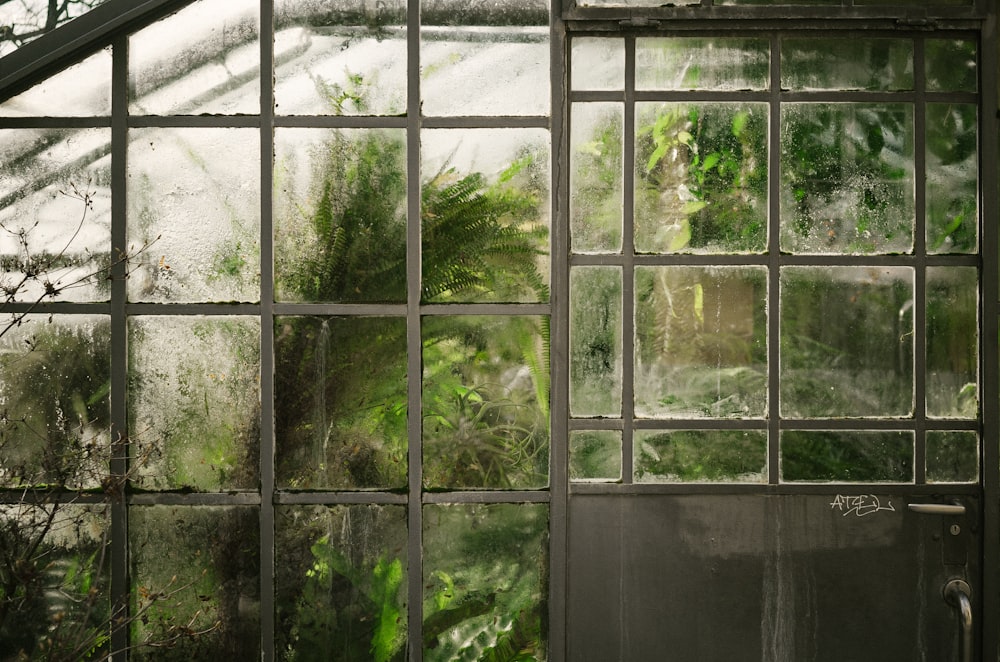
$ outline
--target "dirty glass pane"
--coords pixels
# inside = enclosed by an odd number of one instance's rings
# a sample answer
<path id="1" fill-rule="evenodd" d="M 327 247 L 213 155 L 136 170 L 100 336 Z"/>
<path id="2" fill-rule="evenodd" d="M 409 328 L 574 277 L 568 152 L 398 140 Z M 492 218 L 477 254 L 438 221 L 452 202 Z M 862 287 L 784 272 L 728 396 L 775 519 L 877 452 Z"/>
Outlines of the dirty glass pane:
<path id="1" fill-rule="evenodd" d="M 763 430 L 641 430 L 634 433 L 634 480 L 639 483 L 723 482 L 758 483 L 767 482 L 767 432 Z"/>
<path id="2" fill-rule="evenodd" d="M 616 253 L 622 250 L 623 197 L 623 137 L 624 109 L 621 104 L 611 103 L 572 103 L 570 195 L 570 226 L 572 250 L 576 253 Z"/>
<path id="3" fill-rule="evenodd" d="M 407 455 L 406 324 L 404 318 L 356 317 L 278 317 L 275 322 L 275 418 L 277 481 L 280 486 L 302 489 L 402 488 L 406 486 Z"/>
<path id="4" fill-rule="evenodd" d="M 783 481 L 826 481 L 868 483 L 895 482 L 913 482 L 913 433 L 906 431 L 783 431 L 781 435 L 780 448 L 781 477 Z"/>
<path id="5" fill-rule="evenodd" d="M 622 274 L 620 267 L 574 267 L 570 273 L 570 408 L 572 417 L 621 417 L 622 407 Z"/>
<path id="6" fill-rule="evenodd" d="M 952 39 L 926 39 L 925 45 L 926 88 L 931 91 L 957 91 L 976 92 L 978 85 L 977 56 L 976 42 L 972 41 Z"/>
<path id="7" fill-rule="evenodd" d="M 767 243 L 768 188 L 767 163 L 768 110 L 766 104 L 750 103 L 680 104 L 637 103 L 636 108 L 635 211 L 635 251 L 642 253 L 736 253 L 763 252 Z"/>
<path id="8" fill-rule="evenodd" d="M 134 115 L 203 114 L 255 114 L 260 112 L 260 52 L 259 4 L 258 0 L 227 0 L 223 2 L 200 0 L 132 35 L 129 39 L 129 112 Z"/>
<path id="9" fill-rule="evenodd" d="M 275 133 L 274 198 L 276 298 L 281 301 L 332 302 L 406 302 L 406 137 L 402 130 L 331 129 L 278 129 Z"/>
<path id="10" fill-rule="evenodd" d="M 926 184 L 927 252 L 932 253 L 976 253 L 978 246 L 978 127 L 977 107 L 973 104 L 944 104 L 928 103 L 926 107 Z"/>
<path id="11" fill-rule="evenodd" d="M 978 434 L 973 431 L 926 431 L 926 477 L 928 482 L 935 483 L 976 482 L 979 476 L 979 443 Z"/>
<path id="12" fill-rule="evenodd" d="M 260 657 L 260 607 L 259 508 L 255 506 L 133 506 L 129 510 L 130 571 L 135 589 L 132 596 L 131 659 L 165 662 L 215 659 L 250 660 Z M 176 644 L 169 648 L 144 646 L 145 642 L 162 642 L 170 639 Z M 198 636 L 177 636 L 188 628 Z"/>
<path id="13" fill-rule="evenodd" d="M 765 416 L 768 398 L 766 386 L 767 376 L 765 299 L 768 275 L 765 267 L 639 267 L 635 269 L 635 416 L 642 418 L 757 418 Z"/>
<path id="14" fill-rule="evenodd" d="M 854 0 L 854 4 L 859 6 L 872 5 L 876 5 L 917 6 L 921 7 L 932 6 L 967 6 L 973 4 L 975 0 Z"/>
<path id="15" fill-rule="evenodd" d="M 41 300 L 100 301 L 109 298 L 107 270 L 111 261 L 110 240 L 110 130 L 104 129 L 1 129 L 0 134 L 0 285 L 3 301 L 37 301 Z"/>
<path id="16" fill-rule="evenodd" d="M 110 556 L 106 547 L 108 540 L 108 507 L 71 504 L 35 506 L 23 503 L 0 506 L 0 546 L 3 550 L 0 567 L 0 658 L 7 660 L 78 660 L 77 648 L 83 639 L 92 638 L 96 648 L 92 659 L 99 659 L 110 652 L 106 639 L 110 632 Z"/>
<path id="17" fill-rule="evenodd" d="M 88 315 L 21 316 L 8 314 L 0 317 L 0 328 L 9 329 L 0 340 L 0 487 L 18 487 L 44 484 L 59 488 L 97 488 L 108 474 L 110 455 L 110 406 L 110 322 L 106 316 Z"/>
<path id="18" fill-rule="evenodd" d="M 548 300 L 550 208 L 549 201 L 549 133 L 542 129 L 468 129 L 464 130 L 430 130 L 422 132 L 422 299 L 426 302 L 535 302 Z"/>
<path id="19" fill-rule="evenodd" d="M 314 0 L 278 0 L 274 6 L 275 40 L 275 112 L 281 115 L 397 115 L 405 114 L 407 101 L 406 64 L 406 3 L 402 0 L 391 0 L 368 4 L 344 0 L 318 2 Z"/>
<path id="20" fill-rule="evenodd" d="M 977 269 L 973 267 L 928 267 L 926 275 L 926 341 L 927 345 L 926 410 L 930 418 L 976 418 L 979 412 L 978 391 L 978 294 Z"/>
<path id="21" fill-rule="evenodd" d="M 813 5 L 823 5 L 841 7 L 843 0 L 715 0 L 714 4 L 721 5 L 763 5 L 786 6 Z"/>
<path id="22" fill-rule="evenodd" d="M 768 88 L 769 74 L 769 43 L 762 39 L 724 38 L 637 38 L 636 43 L 636 88 L 642 90 L 763 90 Z"/>
<path id="23" fill-rule="evenodd" d="M 350 662 L 402 660 L 405 653 L 407 626 L 407 519 L 405 506 L 371 505 L 345 505 L 341 506 L 277 506 L 275 544 L 280 563 L 276 564 L 276 659 L 280 661 L 319 660 Z"/>
<path id="24" fill-rule="evenodd" d="M 549 37 L 549 9 L 547 0 L 518 0 L 514 2 L 472 3 L 461 0 L 432 0 L 421 3 L 421 78 L 422 112 L 428 116 L 515 115 L 548 115 L 550 107 Z"/>
<path id="25" fill-rule="evenodd" d="M 662 0 L 577 0 L 576 5 L 582 7 L 657 7 L 664 6 Z M 669 4 L 672 6 L 688 6 L 701 4 L 700 0 L 679 0 Z"/>
<path id="26" fill-rule="evenodd" d="M 257 317 L 150 316 L 131 318 L 129 326 L 129 425 L 134 445 L 132 466 L 138 477 L 138 484 L 145 489 L 185 489 L 215 491 L 256 487 L 258 479 L 260 384 L 260 325 Z"/>
<path id="27" fill-rule="evenodd" d="M 893 91 L 913 89 L 913 41 L 900 39 L 828 38 L 811 37 L 804 39 L 783 39 L 781 43 L 781 88 L 793 90 L 880 90 Z"/>
<path id="28" fill-rule="evenodd" d="M 6 1 L 0 4 L 0 26 L 7 28 L 7 37 L 15 36 L 17 38 L 0 40 L 0 57 L 5 56 L 24 45 L 50 32 L 47 28 L 49 6 L 51 2 L 44 0 L 20 0 L 16 2 Z M 75 19 L 108 0 L 75 0 L 71 2 L 62 2 L 56 20 L 57 25 Z"/>
<path id="29" fill-rule="evenodd" d="M 624 41 L 620 39 L 585 37 L 577 37 L 572 40 L 570 68 L 571 72 L 571 89 L 576 90 L 621 90 L 624 86 L 625 56 Z"/>
<path id="30" fill-rule="evenodd" d="M 544 504 L 472 504 L 468 505 L 429 505 L 423 507 L 424 564 L 423 569 L 423 659 L 429 662 L 449 662 L 462 659 L 478 660 L 509 659 L 509 651 L 520 651 L 523 659 L 547 660 L 547 581 L 545 572 L 548 562 L 548 507 Z"/>
<path id="31" fill-rule="evenodd" d="M 128 233 L 130 245 L 145 247 L 127 281 L 130 301 L 175 302 L 228 301 L 259 301 L 260 243 L 259 137 L 258 129 L 222 128 L 166 128 L 134 131 L 130 136 L 128 163 Z"/>
<path id="32" fill-rule="evenodd" d="M 41 116 L 59 117 L 108 116 L 111 112 L 110 88 L 111 74 L 111 49 L 106 48 L 33 86 L 24 92 L 0 103 L 0 117 Z"/>
<path id="33" fill-rule="evenodd" d="M 527 316 L 447 316 L 423 318 L 423 485 L 433 488 L 522 488 L 544 487 L 548 481 L 549 349 L 548 318 Z"/>
<path id="34" fill-rule="evenodd" d="M 905 267 L 786 267 L 781 270 L 781 401 L 781 414 L 788 417 L 819 417 L 910 416 L 913 411 L 913 270 Z"/>
<path id="35" fill-rule="evenodd" d="M 783 250 L 800 253 L 869 254 L 902 253 L 912 251 L 914 218 L 913 109 L 910 104 L 814 103 L 790 103 L 782 107 L 781 132 L 781 246 Z"/>
<path id="36" fill-rule="evenodd" d="M 622 477 L 622 432 L 615 430 L 595 430 L 593 431 L 571 431 L 569 437 L 569 476 L 571 481 L 586 482 L 597 482 L 620 481 Z"/>

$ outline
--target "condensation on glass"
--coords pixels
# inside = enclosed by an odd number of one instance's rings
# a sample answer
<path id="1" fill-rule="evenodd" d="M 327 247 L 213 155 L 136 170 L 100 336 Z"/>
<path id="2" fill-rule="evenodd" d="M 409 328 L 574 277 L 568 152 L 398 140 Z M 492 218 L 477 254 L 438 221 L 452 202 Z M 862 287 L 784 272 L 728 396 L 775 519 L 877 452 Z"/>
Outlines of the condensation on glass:
<path id="1" fill-rule="evenodd" d="M 569 480 L 575 482 L 616 482 L 622 479 L 622 432 L 617 430 L 573 430 L 569 436 Z"/>
<path id="2" fill-rule="evenodd" d="M 0 117 L 27 117 L 58 116 L 89 117 L 106 116 L 111 114 L 111 50 L 106 48 L 101 50 L 30 88 L 26 91 L 0 103 Z"/>
<path id="3" fill-rule="evenodd" d="M 634 480 L 639 483 L 714 482 L 732 482 L 761 483 L 767 481 L 767 432 L 762 430 L 638 430 L 634 437 Z"/>

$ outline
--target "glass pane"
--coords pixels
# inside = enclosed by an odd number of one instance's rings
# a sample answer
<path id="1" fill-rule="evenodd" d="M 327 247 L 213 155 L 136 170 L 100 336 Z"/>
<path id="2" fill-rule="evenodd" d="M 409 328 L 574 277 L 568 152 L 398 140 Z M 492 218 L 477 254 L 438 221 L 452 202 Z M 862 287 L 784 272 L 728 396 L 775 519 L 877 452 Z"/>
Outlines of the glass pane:
<path id="1" fill-rule="evenodd" d="M 636 88 L 640 90 L 759 90 L 768 89 L 769 71 L 769 45 L 766 40 L 731 38 L 637 38 L 636 43 Z"/>
<path id="2" fill-rule="evenodd" d="M 767 272 L 765 267 L 640 267 L 635 270 L 635 415 L 642 418 L 756 418 L 765 416 L 767 404 L 766 306 Z"/>
<path id="3" fill-rule="evenodd" d="M 110 449 L 110 321 L 104 316 L 34 315 L 11 315 L 0 318 L 0 328 L 5 329 L 0 342 L 0 487 L 46 485 L 56 488 L 98 488 L 109 471 Z"/>
<path id="4" fill-rule="evenodd" d="M 0 5 L 0 25 L 5 27 L 4 39 L 0 40 L 0 57 L 5 56 L 24 45 L 50 32 L 61 24 L 79 17 L 108 0 L 75 0 L 61 3 L 61 8 L 55 19 L 55 25 L 50 26 L 48 22 L 49 2 L 28 1 L 22 0 L 17 2 L 5 2 Z"/>
<path id="5" fill-rule="evenodd" d="M 928 482 L 934 483 L 977 482 L 979 475 L 979 444 L 978 433 L 971 431 L 927 431 L 926 436 L 926 477 Z"/>
<path id="6" fill-rule="evenodd" d="M 781 85 L 783 89 L 798 90 L 912 90 L 914 85 L 913 68 L 913 41 L 900 39 L 831 39 L 811 37 L 807 39 L 783 39 L 781 45 Z"/>
<path id="7" fill-rule="evenodd" d="M 70 504 L 36 506 L 21 503 L 0 506 L 0 542 L 3 546 L 0 569 L 0 652 L 5 660 L 65 660 L 100 659 L 110 654 L 108 638 L 111 629 L 109 592 L 110 555 L 105 553 L 109 535 L 107 507 Z M 90 658 L 81 658 L 78 653 L 81 643 L 95 647 Z"/>
<path id="8" fill-rule="evenodd" d="M 786 267 L 781 270 L 781 414 L 790 417 L 819 417 L 910 416 L 913 411 L 913 270 L 906 267 Z"/>
<path id="9" fill-rule="evenodd" d="M 277 480 L 280 486 L 302 489 L 341 488 L 401 488 L 406 486 L 407 456 L 406 322 L 404 318 L 350 317 L 278 317 L 275 324 L 275 417 Z"/>
<path id="10" fill-rule="evenodd" d="M 622 410 L 622 273 L 620 267 L 574 267 L 570 273 L 570 403 L 571 415 L 579 417 L 597 416 L 620 417 Z"/>
<path id="11" fill-rule="evenodd" d="M 723 482 L 760 483 L 767 481 L 767 432 L 762 430 L 678 430 L 674 431 L 643 430 L 634 432 L 634 478 L 637 483 Z"/>
<path id="12" fill-rule="evenodd" d="M 423 659 L 429 662 L 450 662 L 461 659 L 513 659 L 509 651 L 521 651 L 523 659 L 546 660 L 547 603 L 546 569 L 548 562 L 548 509 L 546 504 L 474 504 L 470 505 L 432 505 L 423 507 L 424 562 L 423 571 Z"/>
<path id="13" fill-rule="evenodd" d="M 620 39 L 581 37 L 572 39 L 571 58 L 571 89 L 576 90 L 622 90 L 624 86 L 625 56 L 624 41 Z"/>
<path id="14" fill-rule="evenodd" d="M 904 431 L 784 431 L 781 435 L 781 450 L 780 467 L 783 481 L 828 481 L 861 483 L 908 482 L 913 481 L 913 433 Z"/>
<path id="15" fill-rule="evenodd" d="M 0 103 L 0 117 L 39 116 L 72 117 L 85 116 L 106 116 L 111 114 L 110 88 L 111 74 L 111 49 L 104 49 L 91 56 L 42 81 L 24 92 Z M 1 17 L 0 25 L 4 25 Z"/>
<path id="16" fill-rule="evenodd" d="M 932 253 L 975 253 L 978 248 L 978 136 L 977 108 L 974 104 L 926 104 L 926 174 L 927 252 Z"/>
<path id="17" fill-rule="evenodd" d="M 549 347 L 548 319 L 539 317 L 512 317 L 449 316 L 423 318 L 423 439 L 424 485 L 433 488 L 523 488 L 544 487 L 548 483 Z"/>
<path id="18" fill-rule="evenodd" d="M 767 246 L 767 163 L 768 110 L 766 105 L 725 103 L 696 105 L 638 103 L 636 110 L 635 216 L 635 247 L 637 252 L 658 253 L 678 253 L 762 252 Z"/>
<path id="19" fill-rule="evenodd" d="M 949 39 L 926 39 L 925 45 L 926 88 L 931 91 L 957 91 L 976 92 L 978 85 L 977 56 L 975 41 Z"/>
<path id="20" fill-rule="evenodd" d="M 287 662 L 317 659 L 346 662 L 402 660 L 406 650 L 407 620 L 407 515 L 404 506 L 354 505 L 350 506 L 278 506 L 276 510 L 276 553 L 281 560 L 276 566 L 276 660 Z"/>
<path id="21" fill-rule="evenodd" d="M 192 317 L 153 316 L 131 318 L 129 328 L 129 424 L 136 447 L 133 456 L 141 487 L 148 489 L 187 489 L 211 491 L 257 487 L 258 465 L 260 398 L 260 325 L 257 317 Z"/>
<path id="22" fill-rule="evenodd" d="M 260 608 L 259 507 L 176 506 L 134 506 L 129 509 L 129 533 L 131 578 L 136 588 L 132 598 L 132 614 L 139 616 L 132 622 L 130 659 L 166 662 L 213 659 L 250 660 L 260 657 Z M 172 647 L 147 647 L 145 641 L 173 641 Z M 198 636 L 177 636 L 190 630 Z"/>
<path id="23" fill-rule="evenodd" d="M 550 107 L 549 37 L 549 9 L 547 0 L 525 0 L 521 2 L 471 3 L 464 0 L 435 0 L 421 4 L 421 78 L 422 112 L 429 116 L 520 115 L 548 115 Z"/>
<path id="24" fill-rule="evenodd" d="M 570 225 L 572 249 L 577 253 L 621 252 L 622 246 L 623 198 L 623 135 L 624 109 L 621 104 L 607 103 L 577 103 L 572 105 L 570 196 Z"/>
<path id="25" fill-rule="evenodd" d="M 549 250 L 549 133 L 541 129 L 470 129 L 466 130 L 432 130 L 422 132 L 422 300 L 429 302 L 527 302 L 548 300 Z"/>
<path id="26" fill-rule="evenodd" d="M 319 3 L 314 0 L 278 0 L 274 6 L 275 39 L 275 111 L 282 115 L 400 115 L 406 113 L 406 3 L 402 0 L 388 0 L 369 5 L 348 0 L 335 0 Z"/>
<path id="27" fill-rule="evenodd" d="M 110 239 L 110 131 L 106 129 L 0 129 L 0 288 L 3 301 L 41 301 L 46 300 L 91 301 L 107 300 L 109 296 L 108 268 L 111 262 Z"/>
<path id="28" fill-rule="evenodd" d="M 614 430 L 595 431 L 570 431 L 569 442 L 569 476 L 571 481 L 583 482 L 590 481 L 620 481 L 622 477 L 622 432 Z"/>
<path id="29" fill-rule="evenodd" d="M 200 0 L 129 37 L 129 112 L 136 115 L 151 114 L 255 114 L 260 112 L 259 5 L 258 0 L 228 0 L 224 3 Z"/>
<path id="30" fill-rule="evenodd" d="M 222 301 L 259 301 L 260 245 L 259 130 L 226 128 L 174 128 L 144 130 L 132 134 L 128 159 L 128 229 L 130 245 L 149 246 L 130 275 L 128 286 L 131 301 L 180 302 Z"/>
<path id="31" fill-rule="evenodd" d="M 397 130 L 374 130 L 278 129 L 275 134 L 275 174 L 274 179 L 276 296 L 278 300 L 318 302 L 406 302 L 406 153 L 405 132 Z"/>
<path id="32" fill-rule="evenodd" d="M 899 253 L 912 251 L 914 218 L 913 109 L 909 104 L 791 103 L 782 107 L 781 134 L 782 161 L 781 182 L 782 250 L 799 253 L 837 253 L 844 254 Z"/>
<path id="33" fill-rule="evenodd" d="M 927 342 L 926 358 L 927 362 L 926 408 L 928 417 L 941 418 L 976 418 L 979 413 L 978 390 L 978 292 L 977 269 L 973 267 L 928 267 L 926 276 L 927 318 L 926 326 Z"/>

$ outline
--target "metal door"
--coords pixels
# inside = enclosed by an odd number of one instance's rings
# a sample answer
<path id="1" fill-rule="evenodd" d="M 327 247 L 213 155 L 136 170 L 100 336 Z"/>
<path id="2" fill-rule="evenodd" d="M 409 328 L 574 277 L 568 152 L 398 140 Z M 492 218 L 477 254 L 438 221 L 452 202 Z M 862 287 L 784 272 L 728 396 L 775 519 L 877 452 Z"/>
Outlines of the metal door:
<path id="1" fill-rule="evenodd" d="M 671 30 L 629 18 L 613 34 L 576 25 L 568 37 L 569 122 L 568 418 L 565 640 L 568 659 L 802 662 L 983 660 L 984 602 L 983 554 L 995 544 L 982 533 L 996 454 L 981 441 L 992 437 L 995 349 L 984 345 L 996 316 L 993 269 L 994 230 L 978 218 L 994 201 L 981 179 L 995 176 L 993 146 L 980 138 L 995 125 L 981 110 L 981 93 L 993 85 L 993 53 L 978 31 L 876 31 L 802 22 L 794 29 Z"/>

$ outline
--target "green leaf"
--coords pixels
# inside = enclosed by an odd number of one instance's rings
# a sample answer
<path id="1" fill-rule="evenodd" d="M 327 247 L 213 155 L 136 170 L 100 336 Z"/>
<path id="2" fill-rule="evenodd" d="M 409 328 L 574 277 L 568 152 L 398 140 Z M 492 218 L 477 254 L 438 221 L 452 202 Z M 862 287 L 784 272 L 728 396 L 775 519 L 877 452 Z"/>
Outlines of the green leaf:
<path id="1" fill-rule="evenodd" d="M 401 611 L 397 601 L 399 591 L 403 578 L 402 563 L 397 559 L 389 561 L 380 558 L 373 571 L 372 596 L 378 610 L 371 650 L 376 662 L 389 662 L 398 647 L 400 637 Z"/>
<path id="2" fill-rule="evenodd" d="M 704 162 L 701 167 L 704 172 L 708 171 L 712 168 L 719 162 L 721 157 L 719 153 L 712 153 L 705 157 Z"/>
<path id="3" fill-rule="evenodd" d="M 687 246 L 691 238 L 691 232 L 689 223 L 686 218 L 680 225 L 680 230 L 671 240 L 669 247 L 670 252 L 677 251 Z M 687 203 L 691 205 L 695 203 Z M 705 203 L 699 203 L 703 205 Z"/>

